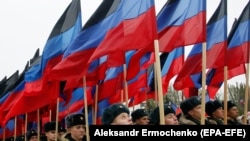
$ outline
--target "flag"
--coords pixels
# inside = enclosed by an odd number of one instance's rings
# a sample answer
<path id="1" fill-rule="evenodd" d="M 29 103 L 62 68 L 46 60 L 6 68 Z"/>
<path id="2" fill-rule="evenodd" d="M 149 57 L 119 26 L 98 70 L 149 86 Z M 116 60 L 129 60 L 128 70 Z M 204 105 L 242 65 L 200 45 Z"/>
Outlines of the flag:
<path id="1" fill-rule="evenodd" d="M 193 44 L 205 42 L 206 36 L 206 0 L 168 0 L 167 2 L 158 14 L 157 17 L 157 23 L 159 40 L 160 50 L 162 52 L 169 52 L 173 50 L 175 48 Z"/>
<path id="2" fill-rule="evenodd" d="M 22 125 L 20 123 L 18 117 L 17 120 L 17 125 L 21 125 L 20 126 L 16 126 L 15 128 L 15 120 L 13 119 L 9 120 L 5 127 L 4 132 L 2 131 L 2 133 L 0 133 L 1 134 L 0 137 L 3 138 L 3 134 L 4 134 L 5 134 L 5 141 L 6 140 L 7 140 L 6 138 L 11 137 L 13 137 L 15 132 L 14 130 L 16 130 L 16 135 L 21 135 L 22 131 Z"/>
<path id="3" fill-rule="evenodd" d="M 144 49 L 139 49 L 141 50 L 133 51 L 134 52 L 131 56 L 130 58 L 126 57 L 127 65 L 127 71 L 126 80 L 128 80 L 128 81 L 132 79 L 137 76 L 139 72 L 140 74 L 140 70 L 145 69 L 146 69 L 155 62 L 155 53 L 153 52 L 149 52 L 145 53 Z"/>
<path id="4" fill-rule="evenodd" d="M 17 102 L 16 99 L 17 101 L 22 94 L 21 93 L 21 92 L 24 87 L 24 83 L 25 85 L 24 81 L 22 82 L 14 89 L 13 88 L 13 92 L 10 92 L 9 96 L 6 98 L 0 109 L 0 113 L 1 113 L 0 117 L 1 121 L 2 121 L 13 105 Z M 2 123 L 0 124 L 4 126 L 4 123 Z"/>
<path id="5" fill-rule="evenodd" d="M 98 85 L 99 85 L 98 96 L 98 100 L 101 100 L 110 97 L 112 95 L 116 94 L 117 91 L 122 89 L 122 85 L 124 80 L 123 67 L 123 65 L 122 65 L 118 67 L 113 67 L 108 69 L 106 73 L 106 76 L 104 80 L 100 81 Z"/>
<path id="6" fill-rule="evenodd" d="M 110 20 L 114 21 L 114 23 L 110 23 L 111 28 L 106 34 L 103 40 L 96 50 L 95 50 L 90 59 L 89 62 L 91 62 L 101 57 L 102 56 L 115 53 L 116 54 L 125 54 L 126 51 L 139 49 L 144 48 L 148 48 L 149 51 L 154 51 L 153 45 L 155 39 L 157 39 L 156 20 L 155 11 L 154 0 L 139 0 L 135 1 L 121 0 L 117 8 L 117 12 L 112 16 Z M 121 17 L 122 18 L 118 18 L 118 16 Z M 119 60 L 119 58 L 116 59 Z"/>
<path id="7" fill-rule="evenodd" d="M 219 89 L 223 83 L 224 81 L 224 68 L 222 67 L 223 68 L 213 69 L 208 72 L 208 75 L 212 75 L 207 77 L 212 79 L 207 79 L 207 90 L 210 98 L 214 99 L 216 95 L 216 93 Z M 229 80 L 234 77 L 242 74 L 246 73 L 246 69 L 245 64 L 240 64 L 239 66 L 229 69 L 228 70 L 228 75 L 227 73 L 228 80 Z"/>
<path id="8" fill-rule="evenodd" d="M 97 119 L 96 120 L 97 122 L 96 123 L 97 125 L 101 125 L 102 124 L 101 121 L 102 114 L 105 109 L 109 107 L 112 103 L 110 103 L 108 98 L 106 99 L 104 99 L 100 101 L 99 100 L 97 104 L 97 108 L 96 115 L 97 113 L 96 117 Z"/>
<path id="9" fill-rule="evenodd" d="M 250 30 L 250 26 L 249 28 L 250 22 L 250 3 L 249 1 L 243 10 L 239 18 L 238 17 L 238 22 L 236 25 L 234 33 L 232 36 L 228 45 L 227 55 L 226 60 L 226 64 L 228 67 L 228 69 L 238 66 L 240 64 L 245 63 L 249 63 L 249 45 L 250 35 L 249 37 Z"/>
<path id="10" fill-rule="evenodd" d="M 217 8 L 211 17 L 207 24 L 207 38 L 206 55 L 208 59 L 207 60 L 206 64 L 206 68 L 217 68 L 223 66 L 224 66 L 225 55 L 226 51 L 227 43 L 227 4 L 226 0 L 221 0 Z M 195 75 L 193 74 L 200 75 L 197 73 L 201 73 L 202 69 L 202 43 L 194 45 L 187 58 L 184 64 L 182 69 L 178 75 L 174 83 L 174 87 L 175 89 L 180 90 L 186 87 L 190 87 L 190 84 L 195 85 L 190 82 L 194 81 L 198 81 L 196 80 L 192 80 L 192 79 L 191 75 Z M 199 80 L 199 77 L 195 77 L 198 78 Z"/>
<path id="11" fill-rule="evenodd" d="M 57 97 L 57 94 L 56 89 L 52 89 L 52 90 L 42 94 L 38 95 L 30 96 L 26 96 L 24 95 L 25 83 L 25 77 L 26 67 L 23 73 L 24 80 L 20 82 L 14 90 L 13 92 L 16 93 L 12 96 L 16 96 L 16 98 L 13 102 L 12 100 L 12 105 L 10 105 L 8 106 L 9 110 L 7 108 L 5 111 L 3 114 L 4 114 L 4 119 L 2 120 L 2 124 L 5 125 L 7 121 L 15 116 L 31 112 L 51 103 L 51 101 L 55 101 Z M 31 59 L 33 60 L 32 64 L 29 66 L 27 71 L 36 67 L 40 65 L 38 64 L 41 63 L 40 58 L 40 56 L 35 56 Z M 53 84 L 48 84 L 49 87 L 53 87 Z M 30 105 L 26 104 L 29 103 Z"/>
<path id="12" fill-rule="evenodd" d="M 25 85 L 25 95 L 31 95 L 40 94 L 46 91 L 45 87 L 47 87 L 48 80 L 47 76 L 50 72 L 53 67 L 61 60 L 63 53 L 71 42 L 77 35 L 80 31 L 82 27 L 81 13 L 80 0 L 73 0 L 68 6 L 64 12 L 55 25 L 45 45 L 41 58 L 41 63 L 39 63 L 39 66 L 33 68 L 26 72 L 25 77 L 26 84 Z"/>
<path id="13" fill-rule="evenodd" d="M 198 96 L 198 89 L 194 87 L 189 87 L 182 89 L 183 95 L 186 97 L 184 98 L 189 98 L 194 96 Z"/>
<path id="14" fill-rule="evenodd" d="M 103 55 L 105 55 L 108 53 L 116 51 L 116 53 L 120 55 L 124 50 L 133 49 L 144 47 L 157 36 L 156 32 L 154 33 L 154 21 L 153 16 L 155 16 L 154 9 L 154 0 L 139 0 L 135 1 L 121 0 L 107 0 L 102 2 L 95 12 L 87 22 L 83 28 L 81 33 L 76 39 L 69 47 L 64 54 L 63 60 L 59 64 L 54 67 L 50 77 L 56 80 L 63 80 L 78 79 L 83 77 L 86 73 L 89 65 Z M 126 57 L 118 56 L 115 61 L 120 61 L 120 59 L 124 60 Z M 88 60 L 93 56 L 91 61 Z"/>
<path id="15" fill-rule="evenodd" d="M 8 78 L 7 79 L 5 82 L 4 86 L 5 84 L 5 86 L 2 91 L 2 95 L 1 96 L 7 93 L 13 89 L 13 87 L 18 79 L 19 75 L 19 71 L 18 70 L 16 71 Z"/>
<path id="16" fill-rule="evenodd" d="M 29 67 L 29 64 L 28 61 L 22 73 L 18 74 L 18 70 L 15 74 L 17 78 L 15 78 L 15 82 L 11 83 L 13 84 L 12 87 L 14 87 L 9 90 L 11 91 L 8 91 L 8 97 L 6 97 L 6 98 L 1 105 L 0 110 L 0 121 L 1 121 L 8 111 L 8 109 L 9 111 L 12 105 L 13 107 L 13 105 L 21 94 L 18 92 L 22 91 L 23 88 L 25 83 L 24 80 L 24 75 L 26 71 L 27 71 Z"/>
<path id="17" fill-rule="evenodd" d="M 30 112 L 34 111 L 56 101 L 57 96 L 52 94 L 53 92 L 52 90 L 51 93 L 46 93 L 35 96 L 25 96 L 23 93 L 23 91 L 20 91 L 21 96 L 16 99 L 16 101 L 5 116 L 4 121 L 3 119 L 3 124 L 4 124 L 10 119 L 18 115 L 19 115 Z M 56 93 L 55 91 L 54 93 Z M 28 103 L 30 104 L 27 104 Z M 30 106 L 31 105 L 33 106 Z"/>
<path id="18" fill-rule="evenodd" d="M 212 69 L 208 70 L 207 75 L 207 79 L 206 81 L 208 94 L 210 97 L 210 98 L 214 99 L 214 96 L 215 98 L 217 92 L 220 88 L 224 81 L 224 67 L 221 67 Z M 233 77 L 242 74 L 244 74 L 246 71 L 244 63 L 239 65 L 235 67 L 231 67 L 233 68 L 228 67 L 228 79 L 232 78 Z M 227 40 L 229 45 L 233 38 L 233 36 L 234 36 L 238 26 L 239 22 L 236 18 L 234 22 L 234 24 L 233 22 L 229 35 Z M 228 53 L 227 51 L 226 53 Z M 227 50 L 228 52 L 228 49 Z"/>
<path id="19" fill-rule="evenodd" d="M 0 96 L 2 96 L 4 92 L 6 86 L 7 76 L 5 76 L 0 82 Z"/>
<path id="20" fill-rule="evenodd" d="M 133 80 L 129 81 L 128 82 L 128 98 L 130 98 L 129 104 L 128 105 L 129 107 L 132 106 L 139 104 L 144 101 L 151 98 L 152 95 L 148 94 L 149 89 L 148 82 L 148 74 L 147 69 L 144 69 L 140 71 L 140 72 Z M 119 102 L 118 100 L 117 102 Z"/>
<path id="21" fill-rule="evenodd" d="M 176 75 L 178 74 L 181 69 L 184 62 L 184 48 L 182 47 L 178 48 L 176 48 L 170 52 L 169 53 L 165 52 L 160 55 L 161 74 L 161 78 L 163 90 L 163 93 L 166 93 L 168 90 L 169 83 L 172 78 Z M 154 71 L 152 71 L 148 79 L 149 79 L 149 85 L 151 89 L 151 91 L 153 91 L 155 90 L 154 81 Z"/>
<path id="22" fill-rule="evenodd" d="M 71 113 L 74 113 L 80 110 L 84 107 L 84 101 L 85 103 L 84 96 L 84 89 L 83 88 L 79 88 L 75 89 L 72 93 L 72 94 L 71 98 L 67 104 L 65 101 L 61 101 L 59 107 L 59 120 L 63 119 L 66 116 Z M 90 88 L 86 88 L 87 96 L 88 100 L 87 98 L 88 105 L 92 104 L 93 101 L 91 100 L 93 99 L 91 93 Z"/>
<path id="23" fill-rule="evenodd" d="M 227 4 L 227 0 L 221 0 L 221 1 L 216 10 L 208 22 L 207 27 L 207 48 L 206 55 L 208 59 L 207 60 L 206 64 L 206 68 L 216 68 L 224 66 L 225 62 L 224 62 L 227 48 Z"/>
<path id="24" fill-rule="evenodd" d="M 184 47 L 179 47 L 170 52 L 164 62 L 164 59 L 162 60 L 164 63 L 162 69 L 161 73 L 163 89 L 163 93 L 167 93 L 170 80 L 176 75 L 179 73 L 183 65 L 184 61 Z"/>

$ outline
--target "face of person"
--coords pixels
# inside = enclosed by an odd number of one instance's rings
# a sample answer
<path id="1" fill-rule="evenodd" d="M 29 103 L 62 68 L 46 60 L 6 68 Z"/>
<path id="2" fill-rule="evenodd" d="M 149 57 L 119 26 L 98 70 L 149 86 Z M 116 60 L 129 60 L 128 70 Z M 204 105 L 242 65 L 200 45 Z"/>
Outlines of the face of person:
<path id="1" fill-rule="evenodd" d="M 73 126 L 69 128 L 69 132 L 71 133 L 71 137 L 77 141 L 80 140 L 84 139 L 83 138 L 86 134 L 86 130 L 85 125 L 76 125 L 74 126 Z"/>
<path id="2" fill-rule="evenodd" d="M 66 132 L 59 132 L 58 134 L 58 138 L 61 139 L 62 137 L 65 133 Z"/>
<path id="3" fill-rule="evenodd" d="M 55 141 L 56 139 L 57 134 L 56 133 L 54 129 L 53 131 L 49 131 L 45 133 L 45 137 L 46 136 L 48 141 Z"/>
<path id="4" fill-rule="evenodd" d="M 165 121 L 165 125 L 179 125 L 178 119 L 177 118 L 175 114 L 174 113 L 170 113 L 164 116 Z"/>
<path id="5" fill-rule="evenodd" d="M 111 124 L 112 125 L 132 125 L 133 123 L 129 114 L 127 113 L 122 113 L 117 116 L 115 118 Z"/>
<path id="6" fill-rule="evenodd" d="M 235 119 L 239 116 L 239 112 L 237 107 L 235 106 L 231 107 L 228 111 L 227 116 L 228 114 L 228 117 Z"/>
<path id="7" fill-rule="evenodd" d="M 221 107 L 217 109 L 212 113 L 212 115 L 213 117 L 219 119 L 223 119 L 224 117 L 224 111 L 222 107 Z"/>
<path id="8" fill-rule="evenodd" d="M 38 138 L 39 137 L 35 136 L 32 136 L 29 141 L 38 141 L 37 137 Z"/>
<path id="9" fill-rule="evenodd" d="M 149 124 L 149 120 L 148 116 L 144 116 L 138 119 L 136 119 L 135 124 L 138 125 L 148 125 Z"/>
<path id="10" fill-rule="evenodd" d="M 194 119 L 201 120 L 201 113 L 202 109 L 201 105 L 202 104 L 198 105 L 188 112 L 190 116 L 194 118 Z"/>

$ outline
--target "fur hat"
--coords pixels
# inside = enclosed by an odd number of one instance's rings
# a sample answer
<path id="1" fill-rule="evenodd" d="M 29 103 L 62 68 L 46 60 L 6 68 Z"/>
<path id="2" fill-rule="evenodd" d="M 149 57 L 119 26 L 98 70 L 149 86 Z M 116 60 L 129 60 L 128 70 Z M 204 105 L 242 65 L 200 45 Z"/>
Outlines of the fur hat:
<path id="1" fill-rule="evenodd" d="M 66 129 L 62 126 L 60 126 L 58 130 L 58 132 L 66 132 Z"/>
<path id="2" fill-rule="evenodd" d="M 233 107 L 237 105 L 231 101 L 228 101 L 227 104 L 227 110 L 231 109 Z M 224 109 L 224 106 L 223 107 Z"/>
<path id="3" fill-rule="evenodd" d="M 85 125 L 85 115 L 80 113 L 78 114 L 72 114 L 66 117 L 66 122 L 65 120 L 67 128 L 69 128 L 76 125 Z"/>
<path id="4" fill-rule="evenodd" d="M 38 133 L 34 130 L 30 130 L 27 134 L 27 140 L 30 140 L 32 136 L 38 136 Z"/>
<path id="5" fill-rule="evenodd" d="M 160 121 L 160 111 L 159 106 L 155 108 L 150 115 L 150 124 L 152 124 L 159 125 Z M 164 104 L 164 116 L 166 116 L 166 115 L 171 113 L 175 114 L 175 110 L 169 105 L 168 104 Z"/>
<path id="6" fill-rule="evenodd" d="M 181 102 L 180 107 L 184 115 L 187 115 L 189 111 L 196 107 L 197 106 L 201 104 L 201 102 L 198 96 L 194 96 L 192 97 L 191 97 L 187 99 L 185 99 L 185 100 Z"/>
<path id="7" fill-rule="evenodd" d="M 103 111 L 101 120 L 103 125 L 110 125 L 117 116 L 122 113 L 126 113 L 129 114 L 130 112 L 128 108 L 124 105 L 119 103 L 115 103 L 117 104 L 114 104 L 110 106 Z"/>
<path id="8" fill-rule="evenodd" d="M 148 116 L 148 114 L 145 109 L 137 109 L 131 113 L 132 119 L 132 121 L 136 121 L 135 120 L 145 116 Z"/>
<path id="9" fill-rule="evenodd" d="M 44 131 L 47 132 L 51 131 L 56 130 L 56 122 L 54 121 L 49 122 L 45 123 L 44 127 Z M 61 126 L 60 127 L 60 123 L 58 123 L 58 130 L 59 130 Z"/>
<path id="10" fill-rule="evenodd" d="M 208 115 L 211 116 L 213 115 L 211 114 L 219 108 L 223 106 L 222 105 L 218 100 L 213 100 L 215 101 L 208 101 L 205 106 L 205 110 Z"/>

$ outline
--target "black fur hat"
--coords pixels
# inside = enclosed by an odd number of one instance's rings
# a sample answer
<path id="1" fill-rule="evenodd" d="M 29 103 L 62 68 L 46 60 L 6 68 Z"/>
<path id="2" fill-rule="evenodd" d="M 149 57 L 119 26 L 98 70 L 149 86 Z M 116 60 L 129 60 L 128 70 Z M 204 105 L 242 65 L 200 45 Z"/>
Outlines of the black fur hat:
<path id="1" fill-rule="evenodd" d="M 212 113 L 218 109 L 218 108 L 222 107 L 222 104 L 217 100 L 213 100 L 215 101 L 208 101 L 205 105 L 205 109 L 206 113 L 210 116 L 212 116 Z"/>
<path id="2" fill-rule="evenodd" d="M 124 105 L 119 103 L 115 103 L 117 104 L 114 104 L 110 106 L 103 111 L 101 121 L 102 119 L 102 124 L 105 125 L 110 125 L 117 116 L 122 113 L 127 113 L 129 114 L 130 112 L 128 108 Z"/>
<path id="3" fill-rule="evenodd" d="M 231 109 L 233 107 L 237 105 L 231 101 L 228 101 L 227 104 L 227 110 Z M 224 107 L 223 106 L 223 108 L 224 108 Z"/>
<path id="4" fill-rule="evenodd" d="M 60 126 L 59 130 L 58 128 L 58 132 L 66 132 L 66 130 L 63 126 Z"/>
<path id="5" fill-rule="evenodd" d="M 44 124 L 44 131 L 47 132 L 51 131 L 56 130 L 56 122 L 54 121 L 50 121 L 52 122 L 48 122 Z M 61 127 L 59 122 L 58 125 L 58 132 L 60 128 Z"/>
<path id="6" fill-rule="evenodd" d="M 65 120 L 67 128 L 69 128 L 76 125 L 85 125 L 85 115 L 81 113 L 77 114 L 72 114 L 66 117 L 66 122 Z"/>
<path id="7" fill-rule="evenodd" d="M 160 111 L 159 106 L 155 108 L 150 115 L 150 124 L 159 125 L 160 121 Z M 164 116 L 171 113 L 175 114 L 175 110 L 168 104 L 164 104 Z"/>
<path id="8" fill-rule="evenodd" d="M 32 136 L 38 136 L 38 133 L 34 130 L 30 130 L 27 134 L 27 140 L 30 140 Z"/>
<path id="9" fill-rule="evenodd" d="M 194 96 L 192 97 L 191 97 L 187 99 L 185 99 L 185 100 L 181 102 L 180 107 L 184 115 L 187 115 L 189 111 L 196 107 L 197 106 L 201 104 L 200 98 L 198 96 Z"/>
<path id="10" fill-rule="evenodd" d="M 131 113 L 132 119 L 135 123 L 135 120 L 145 116 L 148 116 L 148 114 L 145 109 L 137 109 Z"/>

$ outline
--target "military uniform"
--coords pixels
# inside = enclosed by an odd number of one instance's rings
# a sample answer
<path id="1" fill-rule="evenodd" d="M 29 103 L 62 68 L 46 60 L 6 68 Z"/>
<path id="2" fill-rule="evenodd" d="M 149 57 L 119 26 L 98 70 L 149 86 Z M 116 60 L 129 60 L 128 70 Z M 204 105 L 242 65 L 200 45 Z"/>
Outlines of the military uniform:
<path id="1" fill-rule="evenodd" d="M 210 101 L 206 102 L 205 106 L 205 110 L 208 116 L 209 114 L 209 117 L 207 117 L 208 123 L 211 125 L 222 125 L 224 124 L 224 120 L 223 122 L 222 117 L 221 119 L 217 118 L 215 118 L 213 114 L 216 110 L 221 110 L 218 108 L 222 108 L 224 106 L 217 100 L 213 100 L 215 101 Z M 218 115 L 217 116 L 218 118 Z"/>
<path id="2" fill-rule="evenodd" d="M 70 114 L 72 115 L 67 116 L 65 122 L 66 120 L 66 127 L 69 128 L 70 128 L 77 125 L 85 125 L 85 115 L 83 114 Z M 71 133 L 66 133 L 61 137 L 61 141 L 76 141 L 76 140 L 72 138 Z M 83 136 L 82 141 L 86 141 L 86 136 L 87 135 Z"/>
<path id="3" fill-rule="evenodd" d="M 77 140 L 73 139 L 70 133 L 66 133 L 62 138 L 61 141 L 75 141 Z M 82 141 L 86 141 L 87 140 L 85 135 L 82 140 Z"/>

